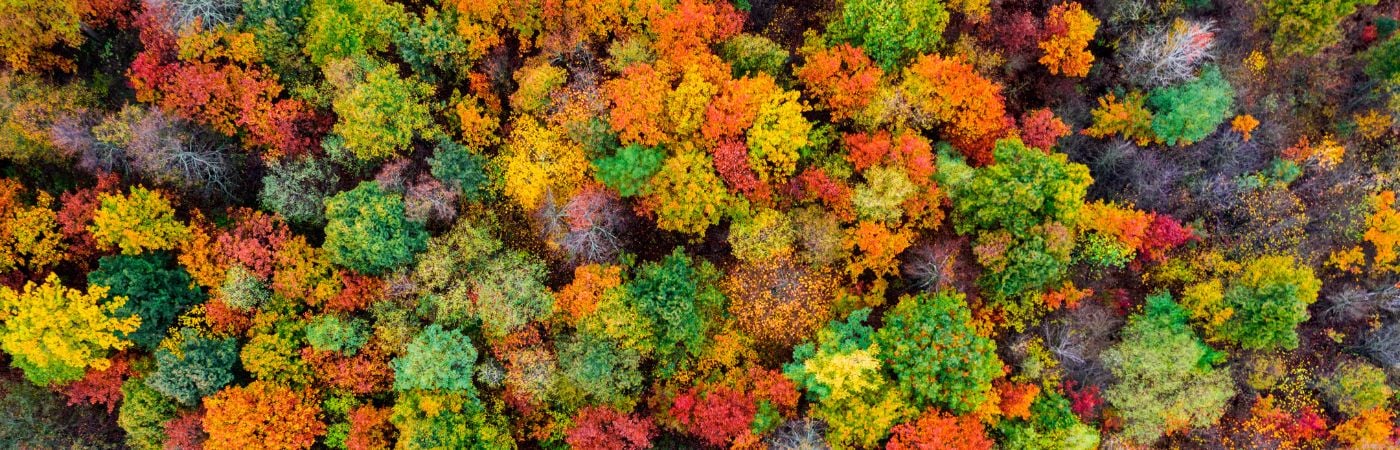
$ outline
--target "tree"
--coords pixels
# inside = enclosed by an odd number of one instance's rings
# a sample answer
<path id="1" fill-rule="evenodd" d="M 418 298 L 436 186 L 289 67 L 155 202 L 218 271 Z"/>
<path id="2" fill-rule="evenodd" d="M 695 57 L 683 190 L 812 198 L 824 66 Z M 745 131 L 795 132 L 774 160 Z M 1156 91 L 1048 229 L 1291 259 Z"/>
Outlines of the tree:
<path id="1" fill-rule="evenodd" d="M 90 286 L 86 292 L 64 287 L 56 275 L 50 273 L 41 286 L 28 281 L 20 292 L 0 286 L 0 317 L 4 322 L 0 330 L 0 345 L 12 358 L 11 364 L 23 370 L 27 379 L 38 385 L 60 385 L 83 378 L 87 368 L 101 370 L 110 366 L 111 361 L 106 357 L 111 350 L 123 350 L 132 344 L 121 338 L 121 334 L 135 332 L 142 322 L 139 317 L 116 318 L 117 312 L 127 300 L 123 297 L 107 298 L 108 288 L 100 286 Z"/>
<path id="2" fill-rule="evenodd" d="M 1006 112 L 1000 85 L 977 74 L 972 65 L 961 58 L 946 58 L 936 55 L 924 55 L 904 70 L 904 80 L 898 88 L 910 105 L 914 114 L 909 118 L 916 126 L 926 129 L 941 125 L 954 146 L 976 165 L 985 165 L 994 162 L 992 153 L 995 143 L 1007 134 L 1013 122 Z"/>
<path id="3" fill-rule="evenodd" d="M 415 137 L 432 133 L 434 129 L 429 107 L 425 102 L 433 95 L 434 87 L 418 80 L 399 78 L 397 67 L 386 64 L 368 71 L 363 81 L 351 87 L 334 101 L 334 110 L 341 120 L 333 127 L 333 132 L 343 138 L 343 145 L 359 160 L 377 161 L 396 156 L 409 147 Z"/>
<path id="4" fill-rule="evenodd" d="M 459 393 L 434 393 L 413 391 L 399 395 L 394 405 L 391 420 L 399 432 L 397 445 L 406 448 L 445 448 L 479 450 L 514 449 L 516 446 L 504 417 L 497 409 L 490 409 L 473 396 Z"/>
<path id="5" fill-rule="evenodd" d="M 748 34 L 740 34 L 729 39 L 722 44 L 719 49 L 719 55 L 733 67 L 732 75 L 736 78 L 751 76 L 763 73 L 776 77 L 783 75 L 785 71 L 785 66 L 790 54 L 780 45 L 765 37 Z"/>
<path id="6" fill-rule="evenodd" d="M 166 436 L 164 424 L 169 420 L 175 418 L 177 413 L 177 405 L 159 392 L 148 386 L 143 380 L 134 378 L 126 381 L 122 387 L 123 401 L 118 413 L 117 422 L 126 434 L 126 444 L 139 450 L 155 450 L 162 449 Z"/>
<path id="7" fill-rule="evenodd" d="M 567 198 L 573 195 L 586 177 L 588 163 L 583 147 L 566 138 L 559 129 L 541 123 L 528 116 L 522 116 L 516 122 L 506 149 L 496 162 L 501 165 L 504 178 L 504 194 L 529 211 L 538 207 L 548 194 L 557 198 Z"/>
<path id="8" fill-rule="evenodd" d="M 1104 363 L 1118 380 L 1105 392 L 1105 399 L 1118 409 L 1125 421 L 1124 432 L 1129 439 L 1142 444 L 1150 444 L 1166 432 L 1212 424 L 1220 418 L 1227 403 L 1235 394 L 1229 372 L 1213 367 L 1224 356 L 1206 345 L 1191 329 L 1187 322 L 1187 311 L 1164 293 L 1149 297 L 1144 312 L 1133 315 L 1123 332 L 1123 340 L 1106 351 L 1103 356 Z"/>
<path id="9" fill-rule="evenodd" d="M 741 330 L 763 345 L 785 348 L 807 340 L 828 321 L 832 319 L 840 280 L 838 273 L 822 266 L 812 267 L 800 263 L 791 257 L 781 257 L 734 266 L 720 287 L 731 300 L 728 310 Z"/>
<path id="10" fill-rule="evenodd" d="M 1148 104 L 1155 112 L 1152 121 L 1152 129 L 1155 135 L 1169 145 L 1189 145 L 1206 137 L 1228 118 L 1232 107 L 1235 91 L 1222 76 L 1218 67 L 1208 65 L 1197 79 L 1178 86 L 1154 89 L 1148 98 Z"/>
<path id="11" fill-rule="evenodd" d="M 995 428 L 1000 436 L 999 445 L 1003 448 L 1020 450 L 1041 449 L 1059 449 L 1090 450 L 1099 448 L 1100 432 L 1082 423 L 1071 410 L 1071 404 L 1066 398 L 1052 390 L 1036 397 L 1031 404 L 1029 418 L 1006 418 L 997 423 Z"/>
<path id="12" fill-rule="evenodd" d="M 104 257 L 99 260 L 99 267 L 88 275 L 88 285 L 107 287 L 109 295 L 128 299 L 115 313 L 119 318 L 138 317 L 141 323 L 136 331 L 124 336 L 140 348 L 147 350 L 154 350 L 166 336 L 166 329 L 175 324 L 176 318 L 192 307 L 204 301 L 205 297 L 184 269 L 177 267 L 169 254 L 153 252 L 137 256 L 117 255 Z"/>
<path id="13" fill-rule="evenodd" d="M 171 250 L 190 235 L 188 228 L 174 217 L 174 210 L 169 201 L 160 194 L 135 185 L 126 196 L 101 193 L 99 197 L 100 205 L 88 229 L 100 245 L 106 248 L 119 247 L 123 255 L 135 255 L 148 250 Z"/>
<path id="14" fill-rule="evenodd" d="M 993 446 L 993 441 L 987 437 L 984 427 L 976 418 L 969 416 L 953 416 L 936 409 L 929 409 L 919 416 L 916 421 L 900 424 L 893 429 L 891 438 L 886 447 L 887 450 L 910 450 L 934 448 L 964 450 L 990 450 Z"/>
<path id="15" fill-rule="evenodd" d="M 469 274 L 476 300 L 471 310 L 476 319 L 480 321 L 483 335 L 489 340 L 501 339 L 534 321 L 546 318 L 552 309 L 554 300 L 552 294 L 544 284 L 546 269 L 533 255 L 519 251 L 506 251 L 483 262 L 482 271 Z"/>
<path id="16" fill-rule="evenodd" d="M 1215 58 L 1211 53 L 1214 43 L 1214 30 L 1211 22 L 1198 22 L 1179 18 L 1164 30 L 1132 42 L 1125 53 L 1126 59 L 1125 66 L 1134 73 L 1133 78 L 1143 85 L 1150 88 L 1172 85 L 1193 78 L 1199 65 Z"/>
<path id="17" fill-rule="evenodd" d="M 297 158 L 285 158 L 269 161 L 267 170 L 258 199 L 263 208 L 278 214 L 292 224 L 307 226 L 322 226 L 325 222 L 325 200 L 335 194 L 335 189 L 340 180 L 339 176 L 324 158 L 305 156 Z"/>
<path id="18" fill-rule="evenodd" d="M 660 171 L 651 181 L 653 194 L 647 202 L 656 214 L 657 227 L 664 230 L 678 231 L 694 235 L 701 235 L 712 225 L 717 224 L 722 216 L 729 210 L 734 201 L 725 188 L 723 182 L 715 173 L 710 158 L 699 152 L 687 151 L 668 157 Z"/>
<path id="19" fill-rule="evenodd" d="M 173 348 L 163 347 L 155 351 L 156 369 L 144 380 L 151 388 L 187 406 L 197 405 L 203 397 L 214 394 L 233 381 L 234 377 L 233 369 L 238 359 L 237 341 L 232 338 L 214 338 L 200 335 L 197 330 L 186 328 L 175 334 Z"/>
<path id="20" fill-rule="evenodd" d="M 477 201 L 485 199 L 491 191 L 493 181 L 487 170 L 487 158 L 470 150 L 464 146 L 444 137 L 439 140 L 433 156 L 428 159 L 431 174 L 435 178 L 447 184 L 450 189 L 454 189 L 460 197 L 470 201 Z"/>
<path id="21" fill-rule="evenodd" d="M 806 104 L 798 102 L 798 91 L 781 91 L 773 94 L 766 99 L 756 115 L 753 126 L 747 131 L 747 140 L 749 163 L 761 180 L 772 183 L 782 183 L 794 173 L 799 157 L 798 150 L 808 145 L 807 137 L 811 130 L 811 125 L 801 114 L 807 110 Z"/>
<path id="22" fill-rule="evenodd" d="M 398 193 L 386 192 L 375 182 L 363 182 L 354 189 L 338 194 L 325 202 L 327 219 L 325 248 L 330 259 L 337 264 L 368 274 L 377 275 L 412 262 L 415 255 L 425 249 L 428 237 L 422 223 L 407 221 L 402 197 Z"/>
<path id="23" fill-rule="evenodd" d="M 879 348 L 873 341 L 874 330 L 864 324 L 871 310 L 863 309 L 850 313 L 845 321 L 834 320 L 819 332 L 815 340 L 793 348 L 793 362 L 784 365 L 783 374 L 807 392 L 807 398 L 816 402 L 809 414 L 814 418 L 825 421 L 830 427 L 826 437 L 831 444 L 858 447 L 873 447 L 889 433 L 890 429 L 906 418 L 912 409 L 904 397 L 903 392 L 884 376 L 878 354 Z"/>
<path id="24" fill-rule="evenodd" d="M 1055 146 L 1059 139 L 1070 134 L 1070 128 L 1048 108 L 1043 108 L 1025 113 L 1021 119 L 1021 138 L 1027 146 L 1050 152 Z"/>
<path id="25" fill-rule="evenodd" d="M 1331 403 L 1345 415 L 1354 417 L 1372 409 L 1385 408 L 1393 397 L 1393 391 L 1388 385 L 1384 370 L 1364 362 L 1346 360 L 1337 366 L 1332 375 L 1321 382 L 1321 389 Z"/>
<path id="26" fill-rule="evenodd" d="M 1330 1 L 1308 0 L 1268 0 L 1263 6 L 1263 13 L 1273 27 L 1273 36 L 1272 49 L 1276 55 L 1285 57 L 1298 55 L 1311 56 L 1326 48 L 1333 46 L 1341 40 L 1340 22 L 1355 12 L 1358 6 L 1371 6 L 1376 4 L 1378 0 L 1346 0 Z"/>
<path id="27" fill-rule="evenodd" d="M 57 213 L 50 209 L 52 197 L 42 191 L 37 195 L 34 205 L 23 205 L 18 201 L 23 189 L 19 183 L 4 178 L 0 183 L 0 273 L 18 269 L 26 269 L 34 273 L 39 273 L 65 259 L 63 240 Z"/>
<path id="28" fill-rule="evenodd" d="M 806 85 L 807 91 L 820 101 L 819 105 L 830 111 L 835 120 L 854 119 L 872 101 L 884 72 L 867 56 L 862 48 L 843 43 L 827 48 L 804 48 L 805 60 L 803 65 L 794 69 L 793 74 Z"/>
<path id="29" fill-rule="evenodd" d="M 672 370 L 682 361 L 700 354 L 707 344 L 708 336 L 727 299 L 717 288 L 719 273 L 707 260 L 694 261 L 678 247 L 662 261 L 644 264 L 638 269 L 635 279 L 625 285 L 628 297 L 642 315 L 657 325 L 656 346 L 660 373 Z"/>
<path id="30" fill-rule="evenodd" d="M 954 291 L 942 291 L 933 295 L 904 296 L 884 317 L 884 324 L 873 336 L 879 350 L 879 356 L 896 376 L 899 386 L 908 396 L 915 407 L 938 406 L 955 413 L 970 413 L 985 401 L 992 386 L 991 381 L 1002 374 L 1001 364 L 995 353 L 997 347 L 993 341 L 977 334 L 973 327 L 971 315 L 962 295 Z"/>
<path id="31" fill-rule="evenodd" d="M 865 0 L 851 0 L 843 3 L 840 14 L 827 24 L 827 33 L 832 38 L 862 47 L 886 70 L 892 69 L 907 59 L 916 55 L 933 53 L 937 46 L 942 40 L 942 34 L 949 20 L 949 14 L 943 2 L 938 0 L 906 0 L 894 4 Z"/>
<path id="32" fill-rule="evenodd" d="M 671 91 L 671 83 L 664 74 L 650 64 L 634 64 L 624 69 L 622 76 L 604 83 L 602 87 L 604 93 L 611 102 L 608 119 L 612 129 L 616 131 L 623 144 L 635 143 L 652 147 L 672 141 L 669 135 L 670 128 L 665 113 L 666 97 Z"/>
<path id="33" fill-rule="evenodd" d="M 315 349 L 321 351 L 335 352 L 347 356 L 354 356 L 369 340 L 369 324 L 361 319 L 344 319 L 334 315 L 323 315 L 311 321 L 306 330 L 306 340 Z"/>
<path id="34" fill-rule="evenodd" d="M 740 260 L 749 263 L 756 263 L 773 260 L 779 257 L 791 255 L 795 239 L 795 229 L 790 218 L 776 210 L 764 208 L 731 223 L 728 240 L 732 248 L 733 255 Z"/>
<path id="35" fill-rule="evenodd" d="M 204 447 L 213 450 L 230 450 L 254 447 L 276 449 L 303 449 L 312 447 L 318 437 L 325 433 L 326 427 L 318 417 L 321 413 L 321 407 L 313 393 L 257 381 L 247 386 L 227 388 L 204 400 L 206 410 L 203 426 L 209 437 Z"/>
<path id="36" fill-rule="evenodd" d="M 1098 99 L 1099 106 L 1092 110 L 1093 125 L 1082 130 L 1082 134 L 1097 138 L 1105 138 L 1116 134 L 1141 146 L 1160 140 L 1153 130 L 1153 113 L 1145 107 L 1146 98 L 1141 92 L 1130 92 L 1121 100 L 1114 94 L 1110 93 Z"/>
<path id="37" fill-rule="evenodd" d="M 1062 73 L 1066 76 L 1077 77 L 1087 76 L 1095 56 L 1085 48 L 1092 38 L 1100 23 L 1077 2 L 1064 2 L 1051 6 L 1045 21 L 1045 28 L 1038 46 L 1046 53 L 1038 60 L 1046 66 L 1052 75 L 1058 75 Z"/>
<path id="38" fill-rule="evenodd" d="M 615 154 L 592 160 L 595 178 L 606 186 L 617 191 L 620 196 L 629 197 L 648 194 L 650 189 L 649 181 L 661 168 L 666 156 L 664 150 L 658 147 L 646 147 L 635 143 L 619 148 Z"/>
<path id="39" fill-rule="evenodd" d="M 1321 285 L 1310 267 L 1299 264 L 1293 257 L 1279 255 L 1258 258 L 1246 264 L 1243 271 L 1234 278 L 1224 294 L 1224 304 L 1233 311 L 1222 330 L 1226 336 L 1246 349 L 1294 349 L 1299 345 L 1295 327 L 1309 318 L 1308 306 L 1316 301 Z"/>
<path id="40" fill-rule="evenodd" d="M 82 15 L 90 12 L 88 2 L 74 0 L 51 2 L 28 0 L 17 0 L 0 4 L 0 49 L 0 55 L 4 55 L 4 63 L 12 69 L 23 72 L 40 72 L 50 70 L 72 72 L 76 67 L 73 62 L 64 56 L 63 49 L 77 47 L 85 42 L 84 35 L 81 31 Z"/>
<path id="41" fill-rule="evenodd" d="M 407 350 L 403 355 L 393 360 L 392 364 L 395 374 L 394 389 L 401 391 L 416 389 L 427 390 L 438 390 L 461 393 L 469 397 L 474 397 L 473 373 L 478 353 L 468 337 L 454 329 L 445 329 L 435 324 L 427 327 L 409 343 Z"/>
<path id="42" fill-rule="evenodd" d="M 636 349 L 630 348 L 610 338 L 591 331 L 580 331 L 571 338 L 558 341 L 557 348 L 559 369 L 564 380 L 584 394 L 593 403 L 608 405 L 619 408 L 630 408 L 643 385 L 645 379 L 640 369 L 642 356 Z"/>
<path id="43" fill-rule="evenodd" d="M 567 433 L 565 440 L 571 448 L 582 450 L 640 450 L 651 448 L 651 439 L 656 435 L 656 427 L 649 417 L 632 415 L 606 407 L 585 407 L 578 411 L 573 420 L 573 426 Z"/>
<path id="44" fill-rule="evenodd" d="M 392 39 L 394 28 L 403 23 L 401 7 L 378 0 L 313 0 L 310 9 L 310 17 L 306 25 L 304 53 L 317 65 L 325 65 L 334 59 L 366 56 L 371 53 L 386 50 Z"/>

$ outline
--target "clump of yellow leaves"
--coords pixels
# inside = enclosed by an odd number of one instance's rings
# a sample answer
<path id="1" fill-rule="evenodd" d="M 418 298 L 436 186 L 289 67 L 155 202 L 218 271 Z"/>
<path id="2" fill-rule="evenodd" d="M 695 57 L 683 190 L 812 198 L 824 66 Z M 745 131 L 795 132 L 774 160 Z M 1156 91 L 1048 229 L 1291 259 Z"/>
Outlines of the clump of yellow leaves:
<path id="1" fill-rule="evenodd" d="M 91 285 L 86 293 L 63 286 L 56 275 L 50 274 L 43 284 L 38 286 L 29 281 L 20 292 L 0 287 L 0 319 L 4 324 L 0 331 L 0 347 L 14 358 L 14 365 L 22 369 L 29 380 L 40 385 L 60 384 L 81 379 L 88 368 L 103 370 L 112 363 L 107 357 L 108 351 L 128 348 L 132 342 L 120 338 L 118 333 L 133 333 L 140 325 L 140 317 L 115 318 L 115 313 L 127 300 L 123 297 L 116 297 L 104 302 L 109 288 Z"/>
<path id="2" fill-rule="evenodd" d="M 166 250 L 173 249 L 190 235 L 188 228 L 174 217 L 174 210 L 170 203 L 158 193 L 137 186 L 131 188 L 128 196 L 104 194 L 99 198 L 100 205 L 89 228 L 98 244 L 106 248 L 119 247 L 123 254 L 132 255 L 148 250 Z"/>

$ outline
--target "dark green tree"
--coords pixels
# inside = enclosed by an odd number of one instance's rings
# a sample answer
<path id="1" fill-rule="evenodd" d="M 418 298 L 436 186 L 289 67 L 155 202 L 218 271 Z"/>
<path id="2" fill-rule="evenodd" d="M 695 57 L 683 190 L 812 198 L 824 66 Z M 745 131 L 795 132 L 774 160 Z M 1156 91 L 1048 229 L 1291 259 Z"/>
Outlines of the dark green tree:
<path id="1" fill-rule="evenodd" d="M 195 305 L 202 303 L 206 298 L 205 294 L 196 286 L 188 273 L 176 264 L 172 256 L 163 252 L 150 252 L 140 255 L 114 255 L 101 258 L 97 269 L 87 275 L 89 284 L 109 287 L 108 297 L 123 296 L 127 298 L 126 303 L 117 310 L 117 317 L 139 316 L 141 320 L 139 328 L 127 337 L 137 345 L 148 350 L 155 349 L 165 337 L 167 329 L 175 323 L 176 318 Z"/>
<path id="2" fill-rule="evenodd" d="M 353 190 L 340 193 L 326 201 L 326 214 L 328 222 L 325 228 L 326 238 L 324 246 L 333 262 L 365 274 L 377 275 L 410 263 L 416 254 L 426 248 L 428 236 L 422 223 L 406 220 L 403 198 L 400 194 L 385 191 L 376 182 L 363 182 Z"/>

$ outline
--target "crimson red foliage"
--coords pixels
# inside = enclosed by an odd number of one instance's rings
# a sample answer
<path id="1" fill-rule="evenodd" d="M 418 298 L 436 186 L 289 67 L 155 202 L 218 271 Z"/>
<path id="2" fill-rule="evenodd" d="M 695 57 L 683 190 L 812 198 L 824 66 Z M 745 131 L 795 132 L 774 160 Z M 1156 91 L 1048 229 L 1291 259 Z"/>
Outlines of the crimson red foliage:
<path id="1" fill-rule="evenodd" d="M 705 442 L 713 446 L 724 446 L 729 442 L 749 432 L 752 421 L 757 412 L 757 403 L 755 399 L 743 392 L 723 386 L 719 386 L 707 389 L 703 386 L 694 386 L 675 397 L 670 413 L 685 427 L 687 432 L 698 437 Z"/>
<path id="2" fill-rule="evenodd" d="M 1159 214 L 1154 214 L 1153 220 L 1149 226 L 1142 244 L 1139 249 L 1138 255 L 1139 261 L 1150 262 L 1160 260 L 1166 256 L 1166 252 L 1170 250 L 1195 239 L 1194 231 L 1189 227 L 1183 226 L 1173 218 L 1167 215 Z"/>
<path id="3" fill-rule="evenodd" d="M 749 165 L 747 146 L 742 142 L 731 140 L 724 140 L 713 151 L 713 165 L 720 176 L 732 190 L 755 202 L 767 204 L 772 200 L 772 189 L 766 184 L 761 181 Z"/>
<path id="4" fill-rule="evenodd" d="M 1063 121 L 1056 117 L 1050 109 L 1042 108 L 1024 114 L 1021 119 L 1022 135 L 1022 141 L 1028 146 L 1040 149 L 1048 153 L 1059 139 L 1070 134 L 1070 129 Z"/>
<path id="5" fill-rule="evenodd" d="M 220 232 L 216 239 L 216 244 L 219 256 L 225 259 L 225 264 L 238 264 L 266 280 L 270 279 L 274 271 L 275 255 L 285 241 L 291 237 L 291 232 L 284 221 L 278 216 L 247 208 L 240 208 L 230 212 L 235 225 Z"/>
<path id="6" fill-rule="evenodd" d="M 165 450 L 199 450 L 203 448 L 203 443 L 208 437 L 202 426 L 204 412 L 202 409 L 186 412 L 175 418 L 165 422 L 164 427 L 167 437 L 164 447 Z"/>
<path id="7" fill-rule="evenodd" d="M 567 432 L 566 441 L 575 450 L 635 450 L 651 448 L 651 440 L 656 434 L 656 427 L 649 417 L 626 414 L 607 407 L 593 406 L 580 409 L 574 418 L 574 426 Z"/>
<path id="8" fill-rule="evenodd" d="M 805 170 L 795 179 L 804 200 L 817 199 L 830 209 L 843 220 L 853 220 L 855 216 L 851 195 L 851 189 L 844 181 L 831 178 L 823 169 L 812 167 Z"/>
<path id="9" fill-rule="evenodd" d="M 90 368 L 82 379 L 71 383 L 63 387 L 63 393 L 68 399 L 68 405 L 88 404 L 97 405 L 105 405 L 110 413 L 114 410 L 122 398 L 121 384 L 134 373 L 126 357 L 119 356 L 111 359 L 111 365 L 105 370 L 97 371 Z"/>
<path id="10" fill-rule="evenodd" d="M 90 257 L 98 254 L 98 248 L 95 240 L 87 228 L 91 223 L 99 204 L 98 200 L 100 193 L 114 193 L 119 188 L 119 178 L 113 174 L 98 174 L 96 186 L 86 188 L 81 188 L 65 192 L 60 197 L 61 208 L 56 212 L 56 219 L 60 226 L 60 230 L 69 246 L 67 252 L 70 256 L 70 260 L 79 262 L 84 270 L 90 263 Z"/>
<path id="11" fill-rule="evenodd" d="M 1067 380 L 1062 383 L 1062 388 L 1066 396 L 1070 401 L 1071 410 L 1085 422 L 1090 422 L 1094 420 L 1098 417 L 1098 411 L 1104 402 L 1100 394 L 1100 390 L 1098 386 L 1086 386 L 1081 388 L 1074 380 Z"/>
<path id="12" fill-rule="evenodd" d="M 999 21 L 991 21 L 992 26 L 982 28 L 989 35 L 983 39 L 990 39 L 1009 52 L 1015 53 L 1036 48 L 1040 34 L 1040 27 L 1039 20 L 1031 12 L 1023 10 L 1004 15 L 1007 19 Z"/>
<path id="13" fill-rule="evenodd" d="M 343 286 L 339 293 L 326 302 L 325 308 L 332 311 L 351 312 L 362 310 L 382 297 L 384 290 L 384 283 L 382 279 L 375 277 L 357 274 L 352 271 L 342 270 L 340 276 Z"/>

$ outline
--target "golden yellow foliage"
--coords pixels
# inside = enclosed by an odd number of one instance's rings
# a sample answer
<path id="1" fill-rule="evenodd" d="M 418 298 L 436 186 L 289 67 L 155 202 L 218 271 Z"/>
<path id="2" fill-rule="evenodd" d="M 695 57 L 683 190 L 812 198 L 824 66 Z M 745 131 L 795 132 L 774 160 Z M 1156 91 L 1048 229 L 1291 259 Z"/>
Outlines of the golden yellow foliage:
<path id="1" fill-rule="evenodd" d="M 140 318 L 135 316 L 119 319 L 112 316 L 127 301 L 123 296 L 106 300 L 107 287 L 91 286 L 86 293 L 64 287 L 56 275 L 50 274 L 43 285 L 37 286 L 32 282 L 26 283 L 22 292 L 0 287 L 0 319 L 5 323 L 0 330 L 0 347 L 14 358 L 14 364 L 24 370 L 30 381 L 43 385 L 73 381 L 82 377 L 87 369 L 103 370 L 111 365 L 106 356 L 110 350 L 121 350 L 130 346 L 131 342 L 120 338 L 117 334 L 134 332 L 140 326 Z"/>
<path id="2" fill-rule="evenodd" d="M 1369 109 L 1366 114 L 1357 114 L 1353 115 L 1353 119 L 1360 134 L 1367 139 L 1377 139 L 1388 133 L 1393 126 L 1394 121 L 1392 116 L 1388 114 L 1384 114 L 1375 109 Z"/>
<path id="3" fill-rule="evenodd" d="M 148 250 L 166 250 L 173 249 L 190 235 L 189 230 L 174 217 L 174 210 L 170 203 L 160 194 L 135 185 L 127 196 L 107 194 L 102 194 L 99 198 L 100 205 L 88 229 L 100 245 L 107 248 L 120 247 L 122 254 L 133 255 Z"/>
<path id="4" fill-rule="evenodd" d="M 754 122 L 747 135 L 747 143 L 749 150 L 749 164 L 758 174 L 760 179 L 769 182 L 784 182 L 795 171 L 798 158 L 798 149 L 807 145 L 807 138 L 812 126 L 801 114 L 810 108 L 798 101 L 799 93 L 795 91 L 785 91 L 769 96 L 760 108 Z"/>
<path id="5" fill-rule="evenodd" d="M 582 147 L 561 135 L 559 130 L 544 126 L 531 117 L 523 116 L 517 119 L 503 158 L 505 178 L 504 190 L 506 195 L 528 210 L 532 210 L 539 205 L 546 192 L 552 192 L 555 198 L 562 199 L 571 197 L 586 177 L 589 164 Z"/>
<path id="6" fill-rule="evenodd" d="M 0 274 L 21 267 L 35 272 L 52 266 L 63 260 L 66 254 L 55 212 L 49 208 L 53 199 L 48 193 L 40 192 L 33 206 L 12 205 L 0 198 Z"/>
<path id="7" fill-rule="evenodd" d="M 1092 39 L 1100 22 L 1088 12 L 1077 2 L 1069 2 L 1055 5 L 1051 8 L 1045 21 L 1046 35 L 1037 45 L 1046 53 L 1039 60 L 1054 76 L 1062 73 L 1066 76 L 1082 77 L 1087 75 L 1094 59 L 1094 55 L 1085 48 Z"/>

